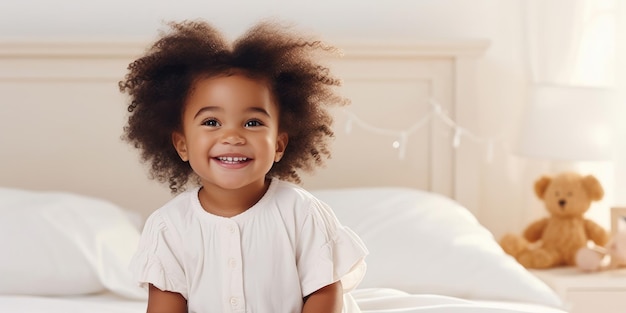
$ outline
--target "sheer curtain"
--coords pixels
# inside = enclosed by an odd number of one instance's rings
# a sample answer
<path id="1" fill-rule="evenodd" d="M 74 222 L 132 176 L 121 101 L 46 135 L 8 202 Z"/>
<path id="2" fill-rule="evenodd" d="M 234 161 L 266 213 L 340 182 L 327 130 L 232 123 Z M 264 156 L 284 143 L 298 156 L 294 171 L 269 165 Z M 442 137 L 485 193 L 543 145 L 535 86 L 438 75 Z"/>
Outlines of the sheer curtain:
<path id="1" fill-rule="evenodd" d="M 530 76 L 533 83 L 545 83 L 563 85 L 609 87 L 615 84 L 615 19 L 615 0 L 527 0 L 527 34 L 529 53 Z"/>
<path id="2" fill-rule="evenodd" d="M 625 39 L 624 22 L 618 27 L 619 22 L 624 20 L 626 10 L 624 1 L 612 0 L 526 0 L 525 5 L 525 27 L 527 36 L 528 58 L 529 94 L 543 85 L 570 87 L 585 87 L 609 89 L 613 92 L 621 90 L 625 87 L 624 61 L 618 57 L 626 56 L 623 39 Z M 592 218 L 608 228 L 610 224 L 610 211 L 608 207 L 621 203 L 626 205 L 626 140 L 624 129 L 617 129 L 617 120 L 609 121 L 614 117 L 625 114 L 624 105 L 601 106 L 590 102 L 591 110 L 606 110 L 607 120 L 615 125 L 610 125 L 612 135 L 610 139 L 614 143 L 613 158 L 603 162 L 570 162 L 564 167 L 563 162 L 551 161 L 551 167 L 554 173 L 566 169 L 572 169 L 582 173 L 595 175 L 605 188 L 605 197 L 602 202 L 594 204 L 588 214 Z M 568 118 L 568 111 L 563 111 L 562 118 Z M 621 124 L 626 124 L 626 118 L 621 118 Z M 527 111 L 533 107 L 528 103 Z M 621 70 L 617 65 L 622 64 Z"/>
<path id="3" fill-rule="evenodd" d="M 616 83 L 618 94 L 618 102 L 614 116 L 614 123 L 616 126 L 616 139 L 615 144 L 616 148 L 615 165 L 615 185 L 616 195 L 615 200 L 616 204 L 626 207 L 626 1 L 616 1 L 616 23 L 617 33 L 616 48 L 617 52 L 616 57 Z"/>

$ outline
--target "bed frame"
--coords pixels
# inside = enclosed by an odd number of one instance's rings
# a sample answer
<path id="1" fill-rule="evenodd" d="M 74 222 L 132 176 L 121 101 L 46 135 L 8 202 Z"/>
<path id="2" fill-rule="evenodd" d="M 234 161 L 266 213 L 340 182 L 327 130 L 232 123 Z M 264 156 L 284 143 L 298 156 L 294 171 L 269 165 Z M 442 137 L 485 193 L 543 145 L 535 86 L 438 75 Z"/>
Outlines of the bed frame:
<path id="1" fill-rule="evenodd" d="M 303 186 L 310 189 L 389 185 L 411 187 L 440 193 L 455 199 L 476 213 L 479 207 L 481 167 L 484 161 L 484 148 L 472 144 L 453 146 L 454 131 L 439 119 L 433 117 L 417 128 L 416 123 L 433 112 L 435 102 L 447 116 L 466 129 L 477 129 L 477 106 L 473 83 L 478 61 L 489 44 L 484 40 L 404 42 L 402 43 L 333 42 L 344 50 L 344 57 L 327 59 L 331 69 L 345 81 L 341 92 L 353 102 L 350 106 L 335 110 L 336 132 L 332 158 L 324 168 L 311 175 L 303 175 Z M 137 152 L 120 140 L 125 113 L 124 96 L 119 93 L 116 83 L 123 77 L 127 64 L 144 50 L 146 43 L 139 41 L 36 40 L 24 41 L 0 41 L 0 186 L 41 190 L 59 190 L 76 192 L 108 199 L 126 208 L 147 214 L 171 197 L 166 187 L 148 179 L 146 167 L 139 166 Z"/>

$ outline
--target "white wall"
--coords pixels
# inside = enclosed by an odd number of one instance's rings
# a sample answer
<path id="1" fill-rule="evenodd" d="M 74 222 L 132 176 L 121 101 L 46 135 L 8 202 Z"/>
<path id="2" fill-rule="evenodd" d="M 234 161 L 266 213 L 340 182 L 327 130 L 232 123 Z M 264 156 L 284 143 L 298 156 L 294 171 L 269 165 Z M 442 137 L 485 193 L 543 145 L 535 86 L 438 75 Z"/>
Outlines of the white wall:
<path id="1" fill-rule="evenodd" d="M 519 22 L 519 1 L 476 0 L 472 1 L 454 0 L 391 0 L 387 1 L 369 0 L 320 0 L 316 1 L 302 0 L 291 1 L 283 0 L 253 0 L 231 1 L 193 0 L 166 1 L 162 0 L 119 0 L 97 1 L 65 0 L 50 1 L 45 0 L 0 1 L 0 36 L 58 37 L 73 36 L 120 36 L 141 37 L 154 35 L 162 20 L 178 19 L 199 17 L 208 19 L 232 35 L 238 34 L 259 18 L 274 16 L 288 19 L 322 34 L 367 38 L 384 38 L 388 36 L 402 38 L 431 37 L 488 36 L 498 33 L 507 34 L 510 26 Z"/>
<path id="2" fill-rule="evenodd" d="M 480 164 L 484 174 L 475 181 L 482 186 L 480 220 L 498 236 L 507 231 L 518 231 L 539 213 L 529 213 L 527 208 L 533 205 L 532 182 L 544 169 L 544 164 L 530 162 L 511 154 L 519 116 L 524 103 L 527 80 L 523 31 L 523 0 L 391 0 L 387 1 L 367 0 L 340 1 L 334 0 L 302 1 L 210 1 L 190 0 L 168 1 L 138 1 L 24 0 L 0 2 L 0 40 L 11 38 L 44 38 L 48 39 L 71 38 L 136 38 L 149 40 L 154 37 L 163 20 L 201 17 L 211 21 L 231 36 L 236 36 L 259 18 L 275 16 L 291 21 L 328 39 L 339 38 L 377 40 L 404 40 L 470 38 L 488 39 L 492 43 L 486 54 L 479 62 L 476 94 L 480 104 L 477 111 L 478 128 L 470 130 L 482 137 L 502 136 L 495 147 L 493 161 Z M 7 103 L 2 103 L 0 121 L 9 120 Z"/>

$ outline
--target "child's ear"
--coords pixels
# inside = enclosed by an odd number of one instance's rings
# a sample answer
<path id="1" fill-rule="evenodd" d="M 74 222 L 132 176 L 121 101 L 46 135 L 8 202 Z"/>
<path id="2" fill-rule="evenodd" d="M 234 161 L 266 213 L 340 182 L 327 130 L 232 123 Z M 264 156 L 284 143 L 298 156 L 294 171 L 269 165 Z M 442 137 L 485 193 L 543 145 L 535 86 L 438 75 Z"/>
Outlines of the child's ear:
<path id="1" fill-rule="evenodd" d="M 288 137 L 287 133 L 283 132 L 278 134 L 277 138 L 275 154 L 275 162 L 279 162 L 282 158 L 284 154 L 286 147 L 288 143 Z"/>
<path id="2" fill-rule="evenodd" d="M 186 141 L 184 135 L 177 131 L 172 132 L 172 142 L 174 147 L 182 160 L 185 162 L 189 160 L 188 155 L 188 153 L 186 145 Z"/>

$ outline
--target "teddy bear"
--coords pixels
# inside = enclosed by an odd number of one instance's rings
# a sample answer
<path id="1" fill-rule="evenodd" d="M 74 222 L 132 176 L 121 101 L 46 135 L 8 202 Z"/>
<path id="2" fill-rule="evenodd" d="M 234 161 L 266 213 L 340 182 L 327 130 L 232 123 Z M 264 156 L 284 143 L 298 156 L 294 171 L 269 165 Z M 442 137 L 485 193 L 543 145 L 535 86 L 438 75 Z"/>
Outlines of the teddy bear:
<path id="1" fill-rule="evenodd" d="M 592 245 L 584 247 L 578 250 L 576 256 L 576 266 L 583 271 L 587 272 L 591 272 L 614 269 L 622 267 L 626 267 L 626 231 L 621 231 L 612 235 L 605 247 L 592 246 Z"/>
<path id="2" fill-rule="evenodd" d="M 527 268 L 543 269 L 560 266 L 576 266 L 576 252 L 587 245 L 590 240 L 599 246 L 604 246 L 610 237 L 604 228 L 593 221 L 584 217 L 585 212 L 589 209 L 592 202 L 601 200 L 604 195 L 604 189 L 597 179 L 592 175 L 581 175 L 575 172 L 565 171 L 552 176 L 544 175 L 534 182 L 534 190 L 537 197 L 543 201 L 545 209 L 549 213 L 547 217 L 535 221 L 526 227 L 522 236 L 510 233 L 504 235 L 499 242 L 504 251 L 515 258 L 522 265 Z"/>

